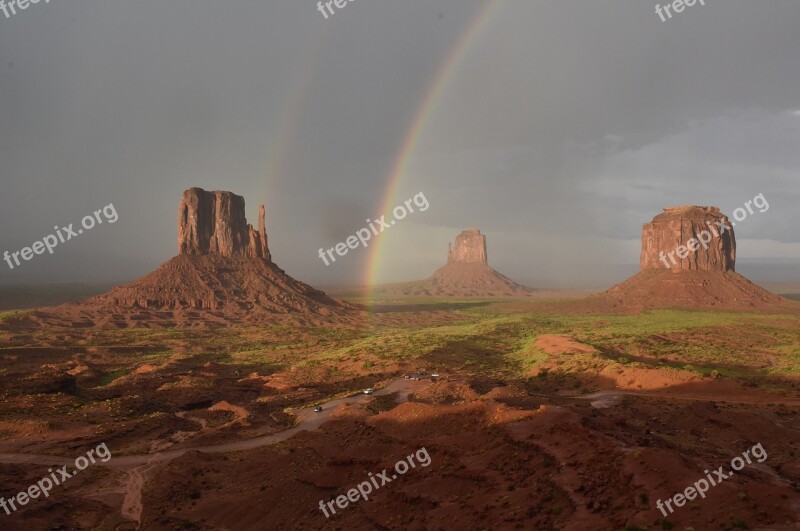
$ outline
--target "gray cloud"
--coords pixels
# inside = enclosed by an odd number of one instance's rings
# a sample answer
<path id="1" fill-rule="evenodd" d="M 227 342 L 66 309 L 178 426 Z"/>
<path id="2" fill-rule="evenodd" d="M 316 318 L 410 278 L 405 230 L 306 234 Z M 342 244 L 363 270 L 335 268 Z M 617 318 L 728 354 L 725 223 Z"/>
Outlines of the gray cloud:
<path id="1" fill-rule="evenodd" d="M 15 250 L 113 201 L 121 219 L 15 271 L 0 270 L 0 282 L 124 280 L 144 273 L 174 254 L 177 201 L 184 188 L 228 189 L 245 196 L 252 222 L 259 202 L 266 202 L 272 252 L 283 269 L 305 280 L 326 285 L 359 280 L 369 253 L 362 249 L 327 269 L 316 256 L 317 249 L 344 239 L 376 214 L 396 155 L 423 100 L 451 50 L 485 2 L 474 0 L 357 1 L 325 21 L 312 2 L 174 0 L 169 3 L 86 0 L 35 5 L 7 20 L 0 16 L 0 156 L 2 177 L 0 250 Z M 504 1 L 465 55 L 435 107 L 399 191 L 398 200 L 424 190 L 432 208 L 386 239 L 381 279 L 396 280 L 422 275 L 440 265 L 446 244 L 461 228 L 479 225 L 488 236 L 493 266 L 527 279 L 593 285 L 602 266 L 609 281 L 630 273 L 618 264 L 635 264 L 640 226 L 669 204 L 712 203 L 730 211 L 762 191 L 770 200 L 771 211 L 751 218 L 736 231 L 753 253 L 740 246 L 740 255 L 767 262 L 795 256 L 798 152 L 800 70 L 797 66 L 799 3 L 793 2 L 710 1 L 662 24 L 650 3 L 622 0 Z"/>

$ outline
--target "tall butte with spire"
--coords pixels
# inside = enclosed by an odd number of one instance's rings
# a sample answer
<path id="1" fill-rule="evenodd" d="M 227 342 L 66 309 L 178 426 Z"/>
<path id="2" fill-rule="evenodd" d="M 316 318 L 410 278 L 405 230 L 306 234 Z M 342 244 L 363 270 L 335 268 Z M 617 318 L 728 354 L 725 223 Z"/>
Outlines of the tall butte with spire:
<path id="1" fill-rule="evenodd" d="M 228 257 L 241 256 L 271 260 L 271 256 L 268 248 L 265 224 L 265 205 L 259 205 L 259 229 L 256 230 L 246 222 L 244 198 L 229 192 L 218 191 L 208 192 L 198 188 L 191 188 L 183 193 L 179 206 L 178 229 L 178 254 L 207 255 L 212 254 Z"/>
<path id="2" fill-rule="evenodd" d="M 426 280 L 386 286 L 382 291 L 400 295 L 418 295 L 472 297 L 510 296 L 524 296 L 534 292 L 533 289 L 521 285 L 496 271 L 488 265 L 486 236 L 476 227 L 462 231 L 456 238 L 454 244 L 448 244 L 447 263 Z"/>
<path id="3" fill-rule="evenodd" d="M 150 326 L 172 326 L 201 327 L 248 323 L 255 324 L 287 319 L 312 323 L 355 316 L 355 308 L 289 276 L 272 261 L 266 229 L 264 204 L 259 207 L 258 231 L 246 221 L 244 197 L 225 191 L 208 191 L 198 188 L 192 188 L 183 192 L 178 208 L 177 239 L 177 255 L 142 278 L 80 303 L 66 305 L 38 312 L 34 317 L 45 323 L 58 324 L 68 318 L 73 325 L 109 327 Z"/>
<path id="4" fill-rule="evenodd" d="M 464 231 L 456 237 L 455 244 L 455 252 L 451 243 L 448 244 L 447 263 L 474 263 L 488 265 L 488 261 L 486 247 L 486 239 L 485 235 L 481 234 L 479 228 L 471 228 Z"/>
<path id="5" fill-rule="evenodd" d="M 732 222 L 717 207 L 689 205 L 665 208 L 662 213 L 643 225 L 639 273 L 599 295 L 600 299 L 614 306 L 641 308 L 671 307 L 738 309 L 753 309 L 795 304 L 758 286 L 735 271 L 736 257 L 736 240 Z"/>

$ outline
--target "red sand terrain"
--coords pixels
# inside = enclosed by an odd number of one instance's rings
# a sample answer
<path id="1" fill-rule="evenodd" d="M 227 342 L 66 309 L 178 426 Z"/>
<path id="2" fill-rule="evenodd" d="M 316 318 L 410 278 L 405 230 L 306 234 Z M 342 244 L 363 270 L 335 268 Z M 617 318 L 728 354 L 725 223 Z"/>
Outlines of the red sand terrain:
<path id="1" fill-rule="evenodd" d="M 784 425 L 792 416 L 786 407 L 774 407 L 765 415 L 743 404 L 674 402 L 630 396 L 616 406 L 597 409 L 585 401 L 560 402 L 558 398 L 540 399 L 517 387 L 500 387 L 483 396 L 467 384 L 442 382 L 389 411 L 374 414 L 360 406 L 337 410 L 336 419 L 322 427 L 322 432 L 300 435 L 274 448 L 265 448 L 230 456 L 188 454 L 162 469 L 145 497 L 144 518 L 152 529 L 167 529 L 188 521 L 201 522 L 200 529 L 321 529 L 619 529 L 631 523 L 648 529 L 661 518 L 654 501 L 672 496 L 701 477 L 705 468 L 716 468 L 760 441 L 769 455 L 769 467 L 753 466 L 709 492 L 707 499 L 679 510 L 668 518 L 677 528 L 722 529 L 744 520 L 765 529 L 796 529 L 800 508 L 797 487 L 800 477 L 796 464 L 799 425 Z M 319 501 L 332 499 L 423 446 L 431 455 L 431 466 L 410 471 L 374 493 L 369 501 L 358 501 L 327 520 L 319 509 Z"/>
<path id="2" fill-rule="evenodd" d="M 519 284 L 499 273 L 487 265 L 478 263 L 469 263 L 451 262 L 439 269 L 428 280 L 382 286 L 375 291 L 380 294 L 411 296 L 475 297 L 513 297 L 526 296 L 535 292 L 535 290 Z"/>
<path id="3" fill-rule="evenodd" d="M 192 529 L 393 529 L 434 530 L 467 529 L 617 530 L 631 524 L 643 529 L 661 529 L 663 517 L 654 505 L 691 485 L 709 470 L 728 465 L 731 459 L 760 442 L 769 457 L 764 463 L 755 463 L 709 491 L 705 500 L 692 502 L 667 517 L 675 529 L 734 529 L 746 521 L 749 529 L 796 529 L 800 516 L 800 416 L 800 384 L 777 406 L 761 391 L 706 381 L 693 388 L 689 383 L 671 379 L 661 395 L 615 393 L 611 398 L 564 396 L 541 386 L 538 379 L 515 383 L 460 378 L 451 374 L 436 382 L 401 380 L 382 396 L 345 398 L 324 404 L 324 417 L 308 409 L 294 413 L 304 422 L 294 429 L 257 440 L 241 431 L 251 412 L 223 403 L 209 406 L 208 412 L 231 412 L 228 418 L 215 420 L 195 410 L 152 445 L 150 457 L 115 455 L 107 467 L 89 467 L 52 496 L 2 520 L 5 529 L 135 529 L 134 518 L 145 530 Z M 360 500 L 327 519 L 318 506 L 342 494 L 423 447 L 431 458 L 429 466 L 418 466 L 371 493 L 369 501 Z M 5 495 L 22 490 L 46 474 L 46 459 L 22 456 L 0 456 Z M 81 438 L 58 450 L 63 455 L 80 456 Z M 112 439 L 114 447 L 135 436 L 133 432 Z M 602 377 L 602 387 L 615 388 L 614 381 Z M 404 399 L 403 388 L 412 390 L 407 402 L 396 404 Z M 86 444 L 97 439 L 87 432 L 82 436 Z"/>
<path id="4" fill-rule="evenodd" d="M 357 322 L 358 309 L 351 304 L 328 297 L 325 293 L 292 278 L 272 262 L 261 258 L 227 257 L 216 255 L 180 255 L 171 259 L 149 274 L 129 284 L 117 287 L 106 293 L 79 303 L 71 303 L 30 312 L 26 319 L 41 326 L 119 328 L 135 327 L 180 328 L 202 328 L 283 322 L 292 322 L 302 325 L 319 325 L 336 322 Z"/>
<path id="5" fill-rule="evenodd" d="M 589 353 L 597 351 L 593 347 L 575 341 L 568 336 L 547 334 L 539 336 L 534 344 L 535 347 L 549 354 Z"/>
<path id="6" fill-rule="evenodd" d="M 641 272 L 627 280 L 590 300 L 590 304 L 607 304 L 611 309 L 619 307 L 637 311 L 648 308 L 669 307 L 722 309 L 727 310 L 761 310 L 766 309 L 785 310 L 798 304 L 770 292 L 751 282 L 741 275 L 732 271 L 725 272 L 707 271 L 682 271 L 676 272 L 666 269 L 649 269 Z"/>

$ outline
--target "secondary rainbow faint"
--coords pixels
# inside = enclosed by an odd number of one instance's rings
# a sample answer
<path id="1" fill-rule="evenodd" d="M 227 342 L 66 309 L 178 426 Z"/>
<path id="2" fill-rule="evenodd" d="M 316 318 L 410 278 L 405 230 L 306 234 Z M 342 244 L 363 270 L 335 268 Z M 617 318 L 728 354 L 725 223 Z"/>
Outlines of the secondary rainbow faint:
<path id="1" fill-rule="evenodd" d="M 412 158 L 426 127 L 447 87 L 450 80 L 468 53 L 473 43 L 482 32 L 504 0 L 489 0 L 479 11 L 458 39 L 440 68 L 418 109 L 403 142 L 387 179 L 385 191 L 379 208 L 375 213 L 379 215 L 389 212 L 395 205 L 398 188 L 404 178 L 407 165 Z M 383 240 L 377 239 L 371 249 L 362 282 L 371 290 L 377 283 L 377 275 L 380 270 Z"/>
<path id="2" fill-rule="evenodd" d="M 324 26 L 302 50 L 302 54 L 298 53 L 300 57 L 295 62 L 296 70 L 292 78 L 298 80 L 288 85 L 290 89 L 281 106 L 282 111 L 274 129 L 275 135 L 270 145 L 266 147 L 265 168 L 262 184 L 263 188 L 261 195 L 256 195 L 266 202 L 266 207 L 268 211 L 273 197 L 281 197 L 279 186 L 281 182 L 281 176 L 285 174 L 285 160 L 291 153 L 295 143 L 296 135 L 301 123 L 303 112 L 306 106 L 308 93 L 313 86 L 314 77 L 322 60 L 322 51 L 325 47 L 330 34 L 329 26 Z"/>

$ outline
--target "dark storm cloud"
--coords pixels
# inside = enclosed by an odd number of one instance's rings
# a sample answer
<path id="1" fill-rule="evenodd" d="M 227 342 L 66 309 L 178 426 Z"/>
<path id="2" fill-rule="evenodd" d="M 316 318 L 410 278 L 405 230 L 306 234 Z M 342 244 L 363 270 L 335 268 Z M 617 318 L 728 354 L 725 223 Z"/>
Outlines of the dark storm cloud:
<path id="1" fill-rule="evenodd" d="M 85 0 L 52 2 L 0 21 L 0 152 L 2 187 L 0 251 L 18 249 L 47 234 L 55 224 L 72 222 L 112 201 L 119 208 L 119 221 L 17 271 L 0 273 L 2 281 L 123 280 L 143 273 L 174 254 L 177 201 L 183 188 L 229 189 L 246 197 L 251 222 L 259 202 L 266 202 L 271 245 L 278 264 L 302 279 L 329 285 L 358 279 L 369 251 L 354 252 L 341 267 L 323 267 L 315 250 L 345 237 L 376 215 L 390 169 L 422 101 L 453 46 L 485 2 L 460 0 L 358 1 L 325 21 L 312 2 L 175 0 L 168 3 Z M 800 100 L 797 96 L 800 3 L 788 1 L 708 1 L 663 24 L 648 1 L 506 1 L 472 45 L 431 116 L 399 197 L 424 191 L 432 203 L 429 211 L 385 239 L 384 279 L 414 278 L 438 266 L 446 243 L 466 226 L 479 226 L 488 234 L 493 266 L 531 278 L 550 278 L 579 257 L 585 265 L 635 263 L 640 226 L 667 205 L 694 202 L 733 209 L 762 191 L 770 200 L 771 210 L 736 231 L 763 257 L 795 256 L 797 181 Z M 593 273 L 589 268 L 574 272 L 584 284 Z"/>

